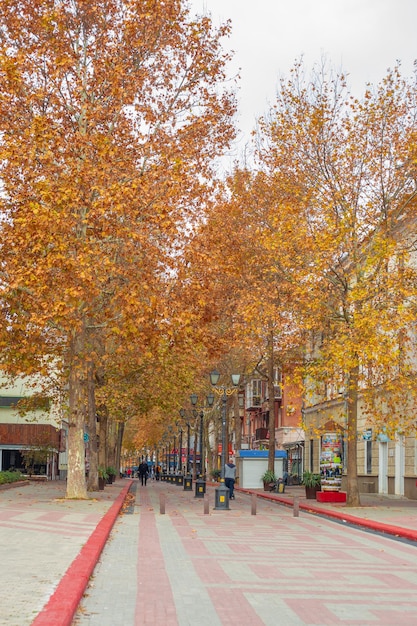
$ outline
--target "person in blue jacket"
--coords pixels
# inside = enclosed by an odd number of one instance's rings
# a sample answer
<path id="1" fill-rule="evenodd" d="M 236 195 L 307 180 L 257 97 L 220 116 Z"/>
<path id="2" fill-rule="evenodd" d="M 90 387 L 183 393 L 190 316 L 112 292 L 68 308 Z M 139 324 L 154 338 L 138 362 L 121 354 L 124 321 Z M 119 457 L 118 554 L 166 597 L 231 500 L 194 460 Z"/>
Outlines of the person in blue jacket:
<path id="1" fill-rule="evenodd" d="M 225 464 L 225 485 L 229 490 L 229 499 L 235 499 L 234 492 L 234 488 L 236 473 L 236 466 L 231 462 Z"/>

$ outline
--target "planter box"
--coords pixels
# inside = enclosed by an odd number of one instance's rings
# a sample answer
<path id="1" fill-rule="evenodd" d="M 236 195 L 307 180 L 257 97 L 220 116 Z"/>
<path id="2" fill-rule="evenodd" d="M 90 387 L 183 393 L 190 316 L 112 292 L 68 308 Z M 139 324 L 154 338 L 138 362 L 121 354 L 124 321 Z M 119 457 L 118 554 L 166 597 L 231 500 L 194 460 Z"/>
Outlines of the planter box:
<path id="1" fill-rule="evenodd" d="M 318 487 L 305 487 L 306 499 L 316 499 L 317 494 L 320 492 L 320 486 L 316 486 Z"/>
<path id="2" fill-rule="evenodd" d="M 316 498 L 318 502 L 332 502 L 345 503 L 347 494 L 344 492 L 339 491 L 335 492 L 327 491 L 328 492 L 318 491 Z"/>

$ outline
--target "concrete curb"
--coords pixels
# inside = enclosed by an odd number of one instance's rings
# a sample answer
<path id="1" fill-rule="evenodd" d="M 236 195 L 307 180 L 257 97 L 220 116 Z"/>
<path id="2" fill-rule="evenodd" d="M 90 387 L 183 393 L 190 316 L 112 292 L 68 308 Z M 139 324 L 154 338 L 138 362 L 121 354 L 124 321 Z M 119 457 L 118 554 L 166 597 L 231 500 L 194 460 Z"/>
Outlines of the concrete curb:
<path id="1" fill-rule="evenodd" d="M 7 490 L 13 488 L 23 487 L 29 485 L 31 481 L 27 480 L 23 480 L 25 481 L 18 481 L 11 483 L 4 483 L 0 485 L 0 491 Z"/>
<path id="2" fill-rule="evenodd" d="M 71 626 L 76 611 L 102 551 L 133 482 L 129 482 L 122 490 L 113 504 L 101 520 L 92 534 L 64 575 L 53 594 L 45 606 L 32 623 L 32 626 Z"/>
<path id="3" fill-rule="evenodd" d="M 372 520 L 362 518 L 339 511 L 335 511 L 305 503 L 299 501 L 299 509 L 325 517 L 332 518 L 339 521 L 362 527 L 381 533 L 387 534 L 417 542 L 417 531 Z M 279 503 L 293 508 L 294 500 L 266 492 L 261 492 L 235 487 L 235 490 L 250 494 L 255 493 L 258 497 Z"/>

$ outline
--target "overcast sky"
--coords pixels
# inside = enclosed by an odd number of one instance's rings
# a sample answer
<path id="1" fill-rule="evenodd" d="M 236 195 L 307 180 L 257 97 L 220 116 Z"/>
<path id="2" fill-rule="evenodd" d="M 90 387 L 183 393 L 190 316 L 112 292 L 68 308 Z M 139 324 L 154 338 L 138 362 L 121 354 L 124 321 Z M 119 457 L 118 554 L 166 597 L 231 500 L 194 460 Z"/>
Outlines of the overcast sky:
<path id="1" fill-rule="evenodd" d="M 397 60 L 401 61 L 403 75 L 411 76 L 413 72 L 413 63 L 417 56 L 417 0 L 190 0 L 190 5 L 193 13 L 211 13 L 215 26 L 229 18 L 232 22 L 232 37 L 224 42 L 224 47 L 235 50 L 235 60 L 231 69 L 231 74 L 239 67 L 241 75 L 239 99 L 239 126 L 244 134 L 239 143 L 246 143 L 258 117 L 263 114 L 274 99 L 279 78 L 288 74 L 295 61 L 303 55 L 306 69 L 310 68 L 324 56 L 336 70 L 341 70 L 349 74 L 348 81 L 355 95 L 361 96 L 367 82 L 378 83 L 386 74 L 387 68 L 394 66 Z"/>

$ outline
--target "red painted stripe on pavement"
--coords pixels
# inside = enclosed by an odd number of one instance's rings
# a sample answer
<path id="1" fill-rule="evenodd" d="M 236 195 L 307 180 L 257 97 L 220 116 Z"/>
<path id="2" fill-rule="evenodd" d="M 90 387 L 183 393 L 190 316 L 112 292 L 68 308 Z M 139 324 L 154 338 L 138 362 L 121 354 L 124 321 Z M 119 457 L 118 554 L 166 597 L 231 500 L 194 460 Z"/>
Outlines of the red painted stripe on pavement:
<path id="1" fill-rule="evenodd" d="M 144 626 L 152 626 L 162 624 L 173 626 L 177 626 L 176 607 L 169 577 L 166 568 L 165 559 L 160 542 L 155 513 L 147 489 L 143 486 L 140 490 L 139 502 L 141 507 L 138 531 L 139 535 L 137 561 L 137 591 L 135 613 L 135 623 Z"/>
<path id="2" fill-rule="evenodd" d="M 313 504 L 305 504 L 300 501 L 299 506 L 300 510 L 303 510 L 323 516 L 338 519 L 357 526 L 361 526 L 373 530 L 411 540 L 417 542 L 417 531 L 415 530 L 388 524 L 374 520 L 365 519 L 341 512 L 314 506 Z M 291 499 L 267 493 L 261 493 L 249 490 L 241 489 L 236 489 L 249 494 L 254 493 L 261 498 L 277 502 L 289 506 L 293 507 L 293 499 Z"/>
<path id="3" fill-rule="evenodd" d="M 101 520 L 73 562 L 67 570 L 48 602 L 32 623 L 32 626 L 71 626 L 74 615 L 102 551 L 132 483 L 130 481 L 122 490 L 113 504 Z"/>

